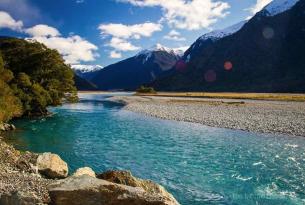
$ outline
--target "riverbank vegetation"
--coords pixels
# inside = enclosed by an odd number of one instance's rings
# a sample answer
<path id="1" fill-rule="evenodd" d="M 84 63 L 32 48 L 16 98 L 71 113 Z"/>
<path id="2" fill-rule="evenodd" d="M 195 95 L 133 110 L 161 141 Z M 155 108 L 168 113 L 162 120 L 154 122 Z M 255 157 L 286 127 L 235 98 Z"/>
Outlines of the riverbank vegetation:
<path id="1" fill-rule="evenodd" d="M 26 40 L 13 38 L 0 38 L 0 122 L 5 122 L 15 117 L 24 116 L 34 116 L 47 114 L 47 110 L 46 107 L 52 105 L 60 105 L 64 100 L 71 101 L 77 101 L 77 91 L 74 85 L 74 74 L 69 65 L 66 65 L 60 54 L 55 50 L 50 49 L 38 42 L 31 42 Z"/>
<path id="2" fill-rule="evenodd" d="M 136 92 L 142 94 L 140 93 L 147 94 L 156 94 L 156 90 L 155 92 L 154 88 L 150 87 L 140 86 L 136 91 Z"/>

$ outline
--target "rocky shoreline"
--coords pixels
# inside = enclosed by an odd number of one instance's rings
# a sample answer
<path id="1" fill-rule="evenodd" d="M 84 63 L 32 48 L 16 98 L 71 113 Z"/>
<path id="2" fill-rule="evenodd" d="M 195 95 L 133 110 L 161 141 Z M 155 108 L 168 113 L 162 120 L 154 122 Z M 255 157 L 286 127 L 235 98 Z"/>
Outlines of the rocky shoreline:
<path id="1" fill-rule="evenodd" d="M 209 126 L 216 127 L 234 129 L 262 133 L 282 134 L 296 136 L 305 136 L 305 103 L 301 102 L 270 101 L 264 100 L 248 100 L 214 99 L 204 99 L 180 97 L 162 97 L 140 96 L 118 96 L 110 98 L 111 100 L 125 104 L 125 109 L 135 112 L 142 113 L 149 116 L 157 117 L 163 119 L 189 122 L 198 123 Z"/>
<path id="2" fill-rule="evenodd" d="M 108 171 L 103 173 L 97 174 L 89 167 L 79 168 L 73 175 L 68 175 L 69 172 L 67 163 L 62 160 L 58 155 L 50 153 L 45 153 L 39 154 L 28 152 L 21 152 L 17 150 L 11 145 L 7 145 L 0 136 L 0 205 L 32 205 L 36 204 L 67 205 L 156 205 L 179 205 L 175 198 L 160 185 L 148 180 L 143 180 L 135 177 L 128 171 Z"/>

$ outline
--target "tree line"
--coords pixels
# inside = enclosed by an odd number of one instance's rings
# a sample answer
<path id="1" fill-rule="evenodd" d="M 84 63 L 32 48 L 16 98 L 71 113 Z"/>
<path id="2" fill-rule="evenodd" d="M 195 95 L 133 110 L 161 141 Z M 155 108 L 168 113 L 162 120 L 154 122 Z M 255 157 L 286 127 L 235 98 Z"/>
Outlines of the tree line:
<path id="1" fill-rule="evenodd" d="M 14 38 L 0 38 L 0 122 L 5 122 L 10 120 L 15 117 L 28 116 L 34 116 L 47 114 L 47 106 L 54 106 L 59 105 L 64 101 L 77 101 L 77 91 L 74 85 L 74 73 L 69 65 L 66 65 L 61 55 L 55 50 L 47 48 L 46 46 L 38 42 Z"/>

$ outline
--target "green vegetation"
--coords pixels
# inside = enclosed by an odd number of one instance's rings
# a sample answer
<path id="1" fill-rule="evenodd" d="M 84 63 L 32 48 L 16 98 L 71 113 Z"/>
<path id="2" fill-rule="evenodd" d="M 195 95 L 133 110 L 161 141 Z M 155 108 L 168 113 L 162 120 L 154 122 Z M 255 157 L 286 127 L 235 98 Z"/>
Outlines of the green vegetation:
<path id="1" fill-rule="evenodd" d="M 155 88 L 142 86 L 136 90 L 136 92 L 142 94 L 140 93 L 151 94 L 156 94 L 156 91 L 153 89 Z"/>
<path id="2" fill-rule="evenodd" d="M 74 74 L 70 66 L 66 65 L 60 54 L 55 50 L 50 49 L 38 42 L 30 42 L 25 40 L 12 38 L 0 38 L 0 122 L 5 122 L 15 117 L 24 116 L 42 115 L 47 113 L 46 107 L 52 105 L 60 105 L 64 100 L 69 101 L 77 101 L 77 93 L 74 84 Z"/>

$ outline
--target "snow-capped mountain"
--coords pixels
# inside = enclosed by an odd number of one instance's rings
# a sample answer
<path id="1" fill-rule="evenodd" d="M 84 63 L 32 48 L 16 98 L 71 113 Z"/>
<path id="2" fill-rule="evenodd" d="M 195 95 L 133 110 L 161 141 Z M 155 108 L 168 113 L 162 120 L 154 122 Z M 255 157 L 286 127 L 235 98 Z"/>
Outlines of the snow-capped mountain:
<path id="1" fill-rule="evenodd" d="M 161 76 L 165 75 L 172 70 L 180 59 L 184 52 L 183 48 L 175 49 L 168 48 L 159 44 L 144 50 L 132 57 L 114 64 L 108 66 L 97 72 L 96 71 L 96 75 L 91 81 L 98 86 L 101 90 L 122 89 L 133 90 L 144 84 L 147 84 L 153 81 L 157 78 Z"/>
<path id="2" fill-rule="evenodd" d="M 148 49 L 143 50 L 138 53 L 137 56 L 144 55 L 150 55 L 154 52 L 167 52 L 167 53 L 179 56 L 183 55 L 185 47 L 177 48 L 169 48 L 164 46 L 160 44 L 157 44 L 152 47 Z"/>
<path id="3" fill-rule="evenodd" d="M 233 25 L 223 29 L 213 31 L 206 34 L 205 34 L 199 38 L 199 40 L 204 41 L 210 39 L 214 41 L 233 34 L 240 30 L 244 25 L 247 21 L 245 20 Z"/>
<path id="4" fill-rule="evenodd" d="M 267 15 L 269 16 L 273 16 L 283 12 L 290 9 L 291 8 L 300 0 L 274 0 L 266 6 L 262 11 Z"/>
<path id="5" fill-rule="evenodd" d="M 96 72 L 104 68 L 100 65 L 88 65 L 78 64 L 74 64 L 76 65 L 72 65 L 71 67 L 77 75 L 87 80 L 90 80 L 95 76 Z"/>
<path id="6" fill-rule="evenodd" d="M 84 73 L 89 72 L 93 72 L 99 70 L 103 68 L 103 66 L 99 65 L 91 65 L 75 64 L 77 65 L 73 65 L 71 66 L 73 70 L 78 71 Z"/>
<path id="7" fill-rule="evenodd" d="M 136 55 L 135 57 L 139 59 L 142 59 L 142 64 L 146 64 L 147 62 L 152 61 L 158 65 L 162 70 L 163 71 L 167 71 L 173 68 L 173 67 L 176 63 L 183 55 L 185 51 L 184 48 L 169 48 L 164 46 L 160 44 L 156 44 L 156 45 L 148 49 L 143 50 Z"/>
<path id="8" fill-rule="evenodd" d="M 188 62 L 199 54 L 202 49 L 211 44 L 225 37 L 233 34 L 240 30 L 247 22 L 246 20 L 233 25 L 223 29 L 213 31 L 205 34 L 197 39 L 185 53 L 182 59 L 186 62 L 188 63 Z"/>
<path id="9" fill-rule="evenodd" d="M 184 72 L 176 72 L 171 75 L 156 81 L 151 85 L 157 90 L 162 91 L 200 91 L 223 92 L 288 92 L 305 93 L 305 87 L 304 81 L 305 77 L 303 55 L 305 52 L 305 0 L 274 0 L 262 10 L 253 17 L 237 31 L 233 34 L 221 38 L 215 41 L 209 38 L 203 38 L 207 40 L 198 39 L 193 45 L 185 54 L 184 59 L 189 60 Z"/>

